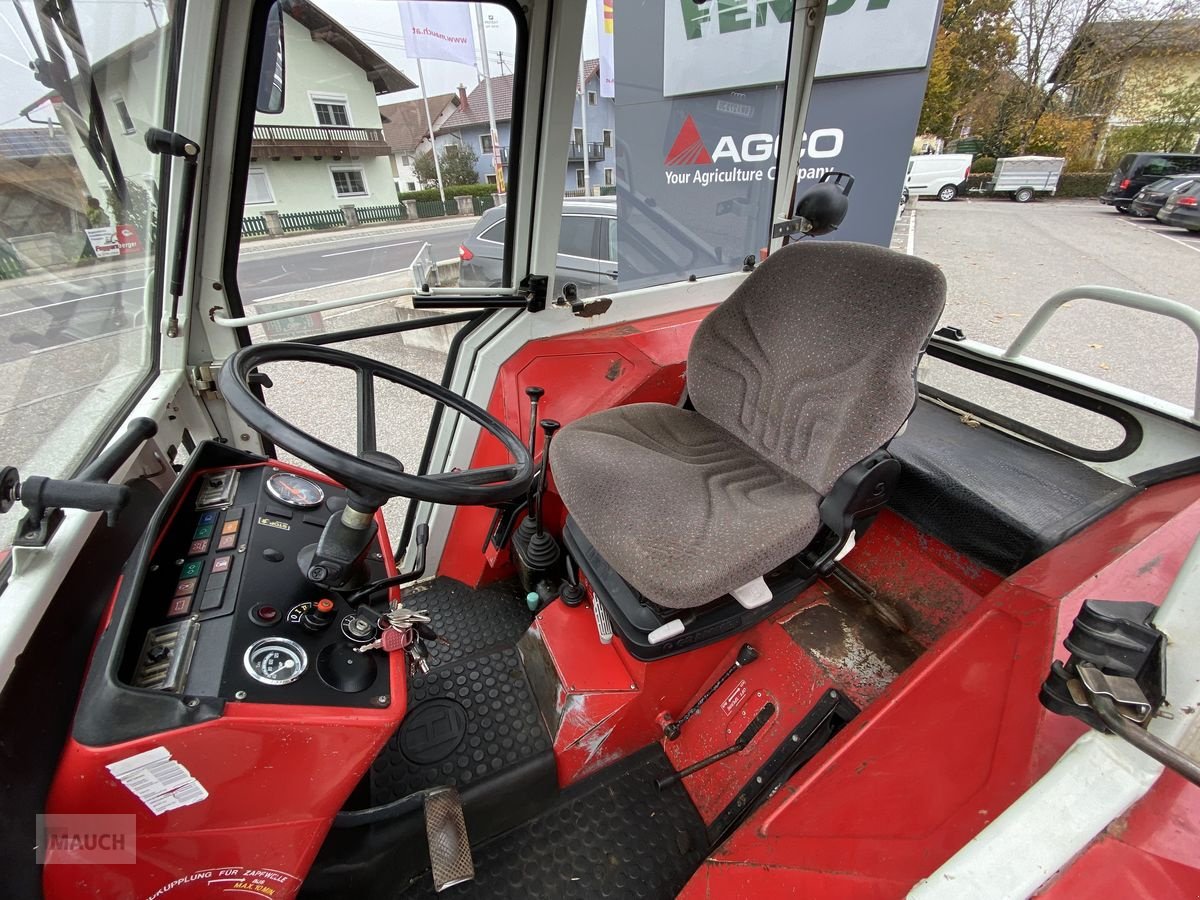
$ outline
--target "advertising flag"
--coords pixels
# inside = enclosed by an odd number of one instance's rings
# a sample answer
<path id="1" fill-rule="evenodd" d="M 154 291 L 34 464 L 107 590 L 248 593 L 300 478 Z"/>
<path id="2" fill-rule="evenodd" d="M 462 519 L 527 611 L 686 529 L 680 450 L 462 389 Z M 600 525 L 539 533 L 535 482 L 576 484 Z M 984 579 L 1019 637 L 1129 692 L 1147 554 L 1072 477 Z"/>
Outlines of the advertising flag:
<path id="1" fill-rule="evenodd" d="M 610 98 L 615 96 L 613 33 L 613 5 L 616 0 L 594 0 L 594 9 L 596 21 L 599 52 L 599 68 L 600 96 Z"/>
<path id="2" fill-rule="evenodd" d="M 418 2 L 414 0 L 401 0 L 399 7 L 406 55 L 411 58 L 445 60 L 475 67 L 476 63 L 474 38 L 469 5 L 465 3 L 431 2 Z"/>

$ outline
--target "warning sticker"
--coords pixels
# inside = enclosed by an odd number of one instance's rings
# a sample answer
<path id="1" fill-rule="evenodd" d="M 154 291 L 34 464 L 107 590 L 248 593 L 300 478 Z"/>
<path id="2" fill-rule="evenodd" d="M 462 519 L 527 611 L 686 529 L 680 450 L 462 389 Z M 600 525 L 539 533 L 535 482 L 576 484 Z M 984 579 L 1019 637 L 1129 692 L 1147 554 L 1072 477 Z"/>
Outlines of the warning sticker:
<path id="1" fill-rule="evenodd" d="M 721 704 L 722 711 L 727 715 L 731 714 L 748 694 L 748 689 L 746 679 L 741 679 L 735 686 L 727 698 Z"/>
<path id="2" fill-rule="evenodd" d="M 108 765 L 108 770 L 141 800 L 156 815 L 178 808 L 194 804 L 208 798 L 208 792 L 181 763 L 172 759 L 169 751 L 164 747 L 157 747 L 144 752 Z"/>

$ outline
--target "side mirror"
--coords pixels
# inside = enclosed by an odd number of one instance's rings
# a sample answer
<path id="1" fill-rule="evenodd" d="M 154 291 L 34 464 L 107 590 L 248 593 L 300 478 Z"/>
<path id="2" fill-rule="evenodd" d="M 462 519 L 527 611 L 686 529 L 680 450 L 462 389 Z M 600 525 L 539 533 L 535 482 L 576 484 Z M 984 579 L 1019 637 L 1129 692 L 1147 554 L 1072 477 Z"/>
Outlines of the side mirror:
<path id="1" fill-rule="evenodd" d="M 809 223 L 805 233 L 817 236 L 831 233 L 842 223 L 848 211 L 848 196 L 855 179 L 847 173 L 829 172 L 822 177 L 821 181 L 807 189 L 796 204 L 795 215 Z"/>
<path id="2" fill-rule="evenodd" d="M 284 110 L 285 61 L 284 53 L 283 10 L 281 0 L 277 0 L 270 7 L 264 41 L 264 49 L 258 84 L 256 108 L 259 113 L 278 114 Z"/>

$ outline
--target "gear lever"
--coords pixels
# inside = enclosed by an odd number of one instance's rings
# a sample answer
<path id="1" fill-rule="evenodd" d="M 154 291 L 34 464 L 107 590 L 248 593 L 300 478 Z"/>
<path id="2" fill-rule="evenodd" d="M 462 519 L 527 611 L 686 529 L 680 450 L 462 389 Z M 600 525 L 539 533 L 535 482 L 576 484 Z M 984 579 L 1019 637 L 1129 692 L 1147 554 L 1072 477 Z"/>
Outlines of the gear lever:
<path id="1" fill-rule="evenodd" d="M 554 596 L 555 590 L 547 585 L 557 585 L 559 564 L 562 557 L 562 550 L 554 537 L 545 530 L 544 515 L 544 498 L 548 485 L 549 453 L 554 435 L 561 426 L 558 421 L 546 418 L 539 423 L 544 436 L 540 466 L 529 501 L 527 516 L 514 536 L 513 543 L 523 587 L 531 599 L 535 593 L 544 601 Z"/>

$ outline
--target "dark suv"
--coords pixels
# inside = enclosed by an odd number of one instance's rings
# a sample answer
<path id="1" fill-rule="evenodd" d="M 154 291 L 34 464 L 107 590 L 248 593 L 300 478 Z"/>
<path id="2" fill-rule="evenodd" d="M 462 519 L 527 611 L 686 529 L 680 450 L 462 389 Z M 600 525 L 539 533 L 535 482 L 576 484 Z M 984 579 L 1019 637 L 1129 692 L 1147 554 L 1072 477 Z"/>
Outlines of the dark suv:
<path id="1" fill-rule="evenodd" d="M 1105 191 L 1099 198 L 1101 203 L 1114 206 L 1119 212 L 1127 213 L 1133 198 L 1140 190 L 1158 179 L 1200 171 L 1200 155 L 1175 153 L 1129 153 L 1122 157 Z"/>

